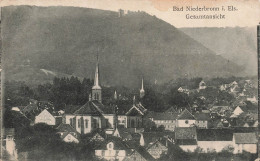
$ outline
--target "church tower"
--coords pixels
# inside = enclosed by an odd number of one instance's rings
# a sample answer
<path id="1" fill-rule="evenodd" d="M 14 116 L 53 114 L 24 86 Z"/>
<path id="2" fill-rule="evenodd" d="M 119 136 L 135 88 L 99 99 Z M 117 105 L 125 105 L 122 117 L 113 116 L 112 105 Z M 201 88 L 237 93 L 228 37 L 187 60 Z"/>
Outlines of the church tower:
<path id="1" fill-rule="evenodd" d="M 143 77 L 142 79 L 142 83 L 140 91 L 140 98 L 143 98 L 145 94 L 143 82 Z"/>
<path id="2" fill-rule="evenodd" d="M 95 72 L 94 85 L 92 88 L 92 100 L 98 100 L 101 104 L 102 100 L 102 90 L 100 85 L 99 84 L 99 61 L 97 56 L 97 61 L 96 68 Z"/>

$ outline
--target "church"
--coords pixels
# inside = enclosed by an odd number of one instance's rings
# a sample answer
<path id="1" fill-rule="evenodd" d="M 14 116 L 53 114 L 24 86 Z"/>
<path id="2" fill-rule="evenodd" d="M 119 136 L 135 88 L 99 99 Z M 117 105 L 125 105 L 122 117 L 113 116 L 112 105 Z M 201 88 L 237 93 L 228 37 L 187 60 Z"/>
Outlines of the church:
<path id="1" fill-rule="evenodd" d="M 91 93 L 89 97 L 89 101 L 87 103 L 80 107 L 72 113 L 65 113 L 63 117 L 63 123 L 68 124 L 75 128 L 78 133 L 83 134 L 87 134 L 99 129 L 105 130 L 107 134 L 112 134 L 116 128 L 118 122 L 118 118 L 122 116 L 122 115 L 118 117 L 116 113 L 116 105 L 111 105 L 107 106 L 102 103 L 102 90 L 101 86 L 99 82 L 99 63 L 97 59 L 95 72 L 94 85 L 93 85 Z M 142 119 L 144 115 L 147 110 L 139 103 L 134 102 L 131 108 L 130 106 L 128 113 L 127 111 L 123 116 L 127 125 L 124 126 L 127 128 L 136 128 L 142 126 Z M 142 86 L 140 90 L 140 98 L 144 97 L 145 93 L 143 83 L 143 78 L 142 80 Z"/>

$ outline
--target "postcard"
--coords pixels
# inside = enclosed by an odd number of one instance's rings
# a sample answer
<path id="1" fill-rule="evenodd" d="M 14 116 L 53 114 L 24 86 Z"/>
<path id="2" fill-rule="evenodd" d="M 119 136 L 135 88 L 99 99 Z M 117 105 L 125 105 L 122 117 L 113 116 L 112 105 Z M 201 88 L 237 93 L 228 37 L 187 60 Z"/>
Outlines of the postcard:
<path id="1" fill-rule="evenodd" d="M 1 0 L 1 96 L 1 160 L 38 161 L 72 161 L 95 160 L 124 161 L 173 161 L 198 161 L 227 160 L 241 161 L 258 160 L 258 102 L 259 76 L 258 55 L 260 51 L 260 1 L 232 0 L 185 0 L 181 1 L 165 0 L 99 0 L 51 1 Z"/>

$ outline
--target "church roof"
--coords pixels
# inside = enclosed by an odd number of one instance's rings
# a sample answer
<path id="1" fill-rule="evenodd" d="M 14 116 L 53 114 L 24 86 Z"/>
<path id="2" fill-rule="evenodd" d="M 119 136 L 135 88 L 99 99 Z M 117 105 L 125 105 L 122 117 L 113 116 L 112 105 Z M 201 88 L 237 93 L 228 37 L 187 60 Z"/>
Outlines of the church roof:
<path id="1" fill-rule="evenodd" d="M 195 117 L 186 109 L 176 118 L 179 120 L 195 120 Z"/>
<path id="2" fill-rule="evenodd" d="M 75 111 L 74 114 L 87 115 L 94 115 L 109 114 L 113 114 L 114 112 L 113 107 L 105 107 L 103 104 L 96 100 L 91 100 L 93 101 L 89 101 L 78 109 L 78 110 Z"/>

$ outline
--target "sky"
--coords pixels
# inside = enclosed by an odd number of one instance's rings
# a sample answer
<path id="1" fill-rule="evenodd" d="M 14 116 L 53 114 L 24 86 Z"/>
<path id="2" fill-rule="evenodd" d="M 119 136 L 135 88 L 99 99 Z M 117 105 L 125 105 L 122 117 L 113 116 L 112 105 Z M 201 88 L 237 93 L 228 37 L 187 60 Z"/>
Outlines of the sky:
<path id="1" fill-rule="evenodd" d="M 42 0 L 2 0 L 0 3 L 1 6 L 16 5 L 25 5 L 48 6 L 70 6 L 92 8 L 106 10 L 117 11 L 120 9 L 134 11 L 144 11 L 161 19 L 177 27 L 238 27 L 253 27 L 260 23 L 260 0 L 97 0 Z M 186 14 L 193 15 L 209 15 L 220 14 L 225 15 L 225 19 L 220 19 L 214 20 L 210 19 L 206 20 L 200 19 L 186 19 Z M 188 6 L 197 7 L 219 7 L 221 10 L 216 12 L 208 11 L 204 12 L 200 11 L 185 11 L 185 9 Z M 184 11 L 177 11 L 173 11 L 173 5 L 179 8 L 183 6 Z M 235 11 L 228 11 L 228 6 L 232 6 L 238 9 Z M 222 10 L 222 7 L 224 7 L 225 11 Z"/>

